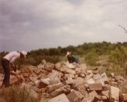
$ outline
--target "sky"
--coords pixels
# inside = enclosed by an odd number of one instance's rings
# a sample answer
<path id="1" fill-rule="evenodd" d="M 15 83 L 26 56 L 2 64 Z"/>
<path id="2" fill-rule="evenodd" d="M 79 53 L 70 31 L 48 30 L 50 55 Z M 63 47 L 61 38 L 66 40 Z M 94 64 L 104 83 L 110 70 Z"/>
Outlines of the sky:
<path id="1" fill-rule="evenodd" d="M 122 42 L 126 42 L 127 40 L 127 32 L 124 31 L 127 29 L 127 0 L 0 0 L 0 52 L 3 51 L 25 50 L 28 51 L 41 49 L 45 48 L 49 48 L 66 47 L 71 45 L 74 46 L 80 45 L 84 43 L 95 42 L 102 42 L 104 41 L 113 43 Z"/>

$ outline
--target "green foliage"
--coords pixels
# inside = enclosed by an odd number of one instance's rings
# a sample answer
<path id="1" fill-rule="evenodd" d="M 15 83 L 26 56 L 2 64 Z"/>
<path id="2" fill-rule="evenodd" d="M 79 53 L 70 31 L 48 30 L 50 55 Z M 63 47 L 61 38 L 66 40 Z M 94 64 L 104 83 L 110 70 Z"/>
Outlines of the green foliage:
<path id="1" fill-rule="evenodd" d="M 125 76 L 126 72 L 125 64 L 127 60 L 127 55 L 126 51 L 127 53 L 127 48 L 119 43 L 115 46 L 115 49 L 110 52 L 109 55 L 109 62 L 112 63 L 112 69 L 111 67 L 110 72 L 113 72 L 118 75 L 119 74 Z"/>
<path id="2" fill-rule="evenodd" d="M 85 56 L 85 60 L 87 63 L 88 64 L 92 65 L 96 65 L 96 61 L 98 60 L 98 56 L 105 55 L 109 55 L 110 60 L 109 60 L 110 62 L 116 64 L 121 66 L 119 67 L 123 67 L 126 60 L 127 44 L 126 42 L 122 43 L 113 43 L 102 41 L 104 42 L 87 43 L 81 44 L 83 45 L 74 46 L 70 45 L 66 47 L 63 47 L 63 48 L 59 46 L 58 48 L 51 48 L 47 49 L 45 48 L 43 49 L 33 50 L 29 52 L 26 59 L 20 59 L 16 62 L 18 65 L 19 70 L 21 66 L 21 65 L 28 64 L 33 65 L 37 66 L 36 65 L 40 64 L 43 59 L 44 59 L 48 62 L 56 63 L 56 62 L 60 61 L 65 58 L 66 52 L 69 51 L 73 54 L 77 55 L 81 57 Z M 7 53 L 5 52 L 1 52 L 0 55 L 0 59 L 1 61 L 2 57 Z M 1 71 L 1 67 L 0 65 L 0 69 Z"/>
<path id="3" fill-rule="evenodd" d="M 99 59 L 99 57 L 97 53 L 96 54 L 95 50 L 92 50 L 86 54 L 85 59 L 86 63 L 93 66 L 94 65 L 96 65 L 96 63 Z"/>
<path id="4" fill-rule="evenodd" d="M 109 56 L 109 61 L 116 65 L 120 65 L 120 67 L 124 67 L 124 64 L 126 60 L 126 53 L 124 53 L 125 51 L 124 47 L 119 47 L 121 48 L 117 47 L 116 46 L 115 50 L 111 51 L 110 55 Z"/>

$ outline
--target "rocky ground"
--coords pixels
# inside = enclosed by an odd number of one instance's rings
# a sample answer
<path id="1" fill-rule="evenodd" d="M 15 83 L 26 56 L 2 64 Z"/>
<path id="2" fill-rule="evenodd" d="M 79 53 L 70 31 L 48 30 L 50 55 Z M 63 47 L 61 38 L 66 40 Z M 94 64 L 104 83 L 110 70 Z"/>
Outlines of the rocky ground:
<path id="1" fill-rule="evenodd" d="M 123 102 L 127 101 L 127 95 L 126 93 L 122 93 L 121 89 L 116 86 L 119 85 L 126 85 L 126 79 L 120 75 L 116 76 L 115 76 L 112 72 L 110 77 L 107 77 L 106 72 L 100 73 L 98 68 L 93 68 L 92 70 L 88 70 L 88 69 L 85 63 L 80 64 L 80 65 L 75 63 L 71 64 L 67 62 L 63 61 L 59 62 L 55 64 L 42 60 L 42 62 L 37 66 L 27 66 L 26 70 L 25 71 L 21 71 L 17 70 L 16 72 L 12 71 L 11 70 L 10 84 L 13 85 L 19 85 L 22 87 L 20 88 L 25 88 L 29 91 L 31 96 L 37 98 L 38 98 L 38 94 L 42 96 L 40 102 Z M 1 74 L 0 75 L 0 85 L 2 84 L 3 76 L 5 75 Z"/>

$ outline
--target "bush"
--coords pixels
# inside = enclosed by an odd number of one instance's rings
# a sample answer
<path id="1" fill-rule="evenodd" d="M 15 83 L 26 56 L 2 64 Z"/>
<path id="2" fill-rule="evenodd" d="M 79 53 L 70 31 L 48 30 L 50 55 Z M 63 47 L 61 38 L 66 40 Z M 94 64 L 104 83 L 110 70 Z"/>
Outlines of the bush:
<path id="1" fill-rule="evenodd" d="M 99 57 L 97 53 L 93 50 L 89 52 L 88 52 L 85 57 L 85 60 L 87 64 L 92 65 L 93 66 L 98 64 L 96 63 L 99 59 Z"/>

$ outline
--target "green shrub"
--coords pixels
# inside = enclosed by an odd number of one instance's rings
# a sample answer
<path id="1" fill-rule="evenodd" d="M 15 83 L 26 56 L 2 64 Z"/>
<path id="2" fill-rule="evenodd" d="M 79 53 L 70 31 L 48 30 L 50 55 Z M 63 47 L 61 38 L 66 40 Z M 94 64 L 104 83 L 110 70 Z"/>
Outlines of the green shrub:
<path id="1" fill-rule="evenodd" d="M 88 52 L 85 57 L 85 62 L 90 65 L 95 66 L 93 65 L 97 65 L 97 63 L 96 63 L 99 59 L 99 57 L 97 53 L 93 50 L 89 52 Z"/>
<path id="2" fill-rule="evenodd" d="M 121 48 L 117 47 L 112 51 L 110 52 L 109 57 L 109 62 L 113 64 L 112 65 L 111 68 L 112 66 L 112 71 L 117 74 L 125 75 L 125 67 L 126 57 L 126 53 L 125 55 L 124 50 L 121 46 Z"/>

